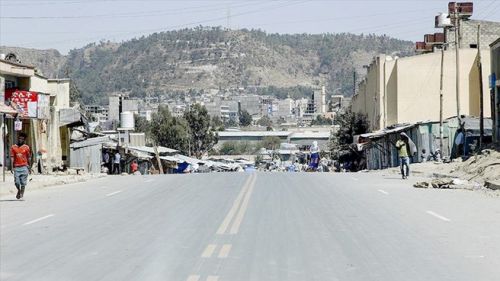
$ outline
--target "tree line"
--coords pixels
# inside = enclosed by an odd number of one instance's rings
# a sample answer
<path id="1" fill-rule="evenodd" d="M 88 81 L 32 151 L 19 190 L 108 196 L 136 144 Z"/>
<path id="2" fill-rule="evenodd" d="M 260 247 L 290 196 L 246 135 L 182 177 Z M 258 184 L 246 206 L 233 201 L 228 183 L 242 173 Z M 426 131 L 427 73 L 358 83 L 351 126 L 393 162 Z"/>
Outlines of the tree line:
<path id="1" fill-rule="evenodd" d="M 173 116 L 167 106 L 160 106 L 157 112 L 152 115 L 151 121 L 147 121 L 145 117 L 136 116 L 136 121 L 135 126 L 136 131 L 146 133 L 146 137 L 152 144 L 166 147 L 178 150 L 184 154 L 200 158 L 211 150 L 218 141 L 217 128 L 213 123 L 205 107 L 198 104 L 192 104 L 183 116 L 177 117 Z"/>

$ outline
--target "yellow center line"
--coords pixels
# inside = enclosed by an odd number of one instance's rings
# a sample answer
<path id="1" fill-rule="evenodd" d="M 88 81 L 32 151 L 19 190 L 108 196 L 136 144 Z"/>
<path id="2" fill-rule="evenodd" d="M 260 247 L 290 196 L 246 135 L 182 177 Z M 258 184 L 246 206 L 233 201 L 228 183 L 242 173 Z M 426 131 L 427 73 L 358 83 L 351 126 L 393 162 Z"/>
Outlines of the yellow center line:
<path id="1" fill-rule="evenodd" d="M 187 279 L 186 281 L 198 281 L 200 279 L 200 275 L 190 275 Z"/>
<path id="2" fill-rule="evenodd" d="M 221 248 L 221 249 L 218 255 L 218 258 L 227 258 L 232 247 L 232 245 L 230 244 L 224 244 Z"/>
<path id="3" fill-rule="evenodd" d="M 244 216 L 248 207 L 249 201 L 253 191 L 256 179 L 257 178 L 253 176 L 252 181 L 249 185 L 250 187 L 248 191 L 245 195 L 245 197 L 233 224 L 230 230 L 230 234 L 237 234 L 238 232 Z"/>
<path id="4" fill-rule="evenodd" d="M 204 258 L 210 258 L 214 252 L 216 248 L 216 245 L 214 244 L 209 244 L 205 249 L 202 254 L 201 257 Z"/>
<path id="5" fill-rule="evenodd" d="M 242 189 L 234 202 L 232 207 L 221 224 L 216 233 L 220 235 L 224 234 L 229 226 L 230 223 L 237 211 L 245 194 L 249 188 L 251 180 L 254 176 L 252 174 L 247 180 L 244 185 Z"/>

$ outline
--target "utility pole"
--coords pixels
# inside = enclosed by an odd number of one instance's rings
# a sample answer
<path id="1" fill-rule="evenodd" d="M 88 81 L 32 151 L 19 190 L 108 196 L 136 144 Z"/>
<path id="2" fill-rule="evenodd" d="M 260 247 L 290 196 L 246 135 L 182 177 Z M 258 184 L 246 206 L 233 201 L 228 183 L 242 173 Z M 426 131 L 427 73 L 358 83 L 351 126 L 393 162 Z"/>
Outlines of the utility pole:
<path id="1" fill-rule="evenodd" d="M 483 141 L 484 135 L 484 111 L 483 107 L 484 107 L 483 94 L 483 90 L 482 69 L 481 57 L 480 44 L 480 24 L 478 24 L 477 38 L 478 60 L 477 64 L 478 64 L 479 79 L 480 93 L 480 132 L 479 145 L 479 149 L 482 150 Z"/>
<path id="2" fill-rule="evenodd" d="M 443 140 L 444 136 L 443 131 L 443 81 L 444 61 L 444 43 L 441 47 L 441 55 L 440 76 L 440 112 L 439 117 L 440 125 L 439 129 L 440 145 L 440 154 L 442 157 L 443 153 Z"/>
<path id="3" fill-rule="evenodd" d="M 454 29 L 455 35 L 455 39 L 456 61 L 456 93 L 457 117 L 459 124 L 461 123 L 460 118 L 460 35 L 459 28 L 460 22 L 457 4 L 456 2 L 454 5 L 454 23 L 455 31 Z"/>
<path id="4" fill-rule="evenodd" d="M 353 76 L 353 97 L 356 93 L 356 72 L 354 69 Z"/>

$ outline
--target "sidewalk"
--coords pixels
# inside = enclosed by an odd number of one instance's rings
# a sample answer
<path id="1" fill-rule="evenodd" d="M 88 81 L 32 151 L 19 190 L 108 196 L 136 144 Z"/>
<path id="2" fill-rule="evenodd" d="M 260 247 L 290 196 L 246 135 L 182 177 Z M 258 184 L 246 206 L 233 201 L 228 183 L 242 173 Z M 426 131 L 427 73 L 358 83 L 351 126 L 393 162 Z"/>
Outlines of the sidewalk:
<path id="1" fill-rule="evenodd" d="M 65 175 L 30 175 L 28 179 L 33 179 L 28 182 L 28 189 L 40 189 L 46 187 L 75 183 L 80 182 L 84 182 L 92 179 L 101 178 L 106 176 L 106 174 L 93 174 L 71 175 L 63 174 Z M 1 174 L 0 177 L 0 197 L 13 194 L 15 195 L 17 191 L 14 184 L 14 177 L 10 172 L 6 174 L 6 182 L 1 181 Z"/>
<path id="2" fill-rule="evenodd" d="M 496 196 L 500 197 L 500 153 L 493 151 L 484 151 L 481 155 L 473 156 L 466 161 L 458 161 L 450 163 L 424 162 L 426 163 L 415 163 L 410 166 L 411 173 L 415 176 L 431 179 L 442 179 L 446 181 L 456 179 L 455 188 L 460 188 L 472 190 L 480 190 L 487 191 L 488 189 Z M 387 173 L 396 174 L 400 174 L 399 167 L 395 167 L 387 169 Z"/>

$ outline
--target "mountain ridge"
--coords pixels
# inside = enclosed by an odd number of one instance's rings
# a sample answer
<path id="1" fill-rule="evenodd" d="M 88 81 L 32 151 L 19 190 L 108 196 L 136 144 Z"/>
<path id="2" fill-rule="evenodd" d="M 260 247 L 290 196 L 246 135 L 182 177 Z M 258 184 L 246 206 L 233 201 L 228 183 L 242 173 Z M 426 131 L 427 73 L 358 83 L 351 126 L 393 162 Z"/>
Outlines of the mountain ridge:
<path id="1" fill-rule="evenodd" d="M 155 33 L 119 43 L 103 41 L 72 50 L 66 55 L 61 55 L 57 50 L 42 50 L 7 47 L 0 47 L 0 52 L 12 51 L 18 54 L 22 62 L 38 66 L 43 75 L 54 77 L 69 76 L 80 90 L 84 103 L 103 103 L 107 95 L 118 92 L 125 92 L 138 97 L 148 95 L 159 96 L 213 89 L 223 89 L 236 88 L 255 89 L 271 87 L 286 88 L 298 86 L 311 87 L 325 84 L 330 93 L 349 95 L 353 92 L 353 71 L 357 72 L 359 76 L 363 76 L 363 66 L 370 63 L 374 55 L 382 53 L 404 56 L 413 53 L 413 42 L 382 36 L 344 33 L 310 34 L 279 34 L 247 29 L 229 30 L 218 27 L 204 27 L 200 27 Z"/>

